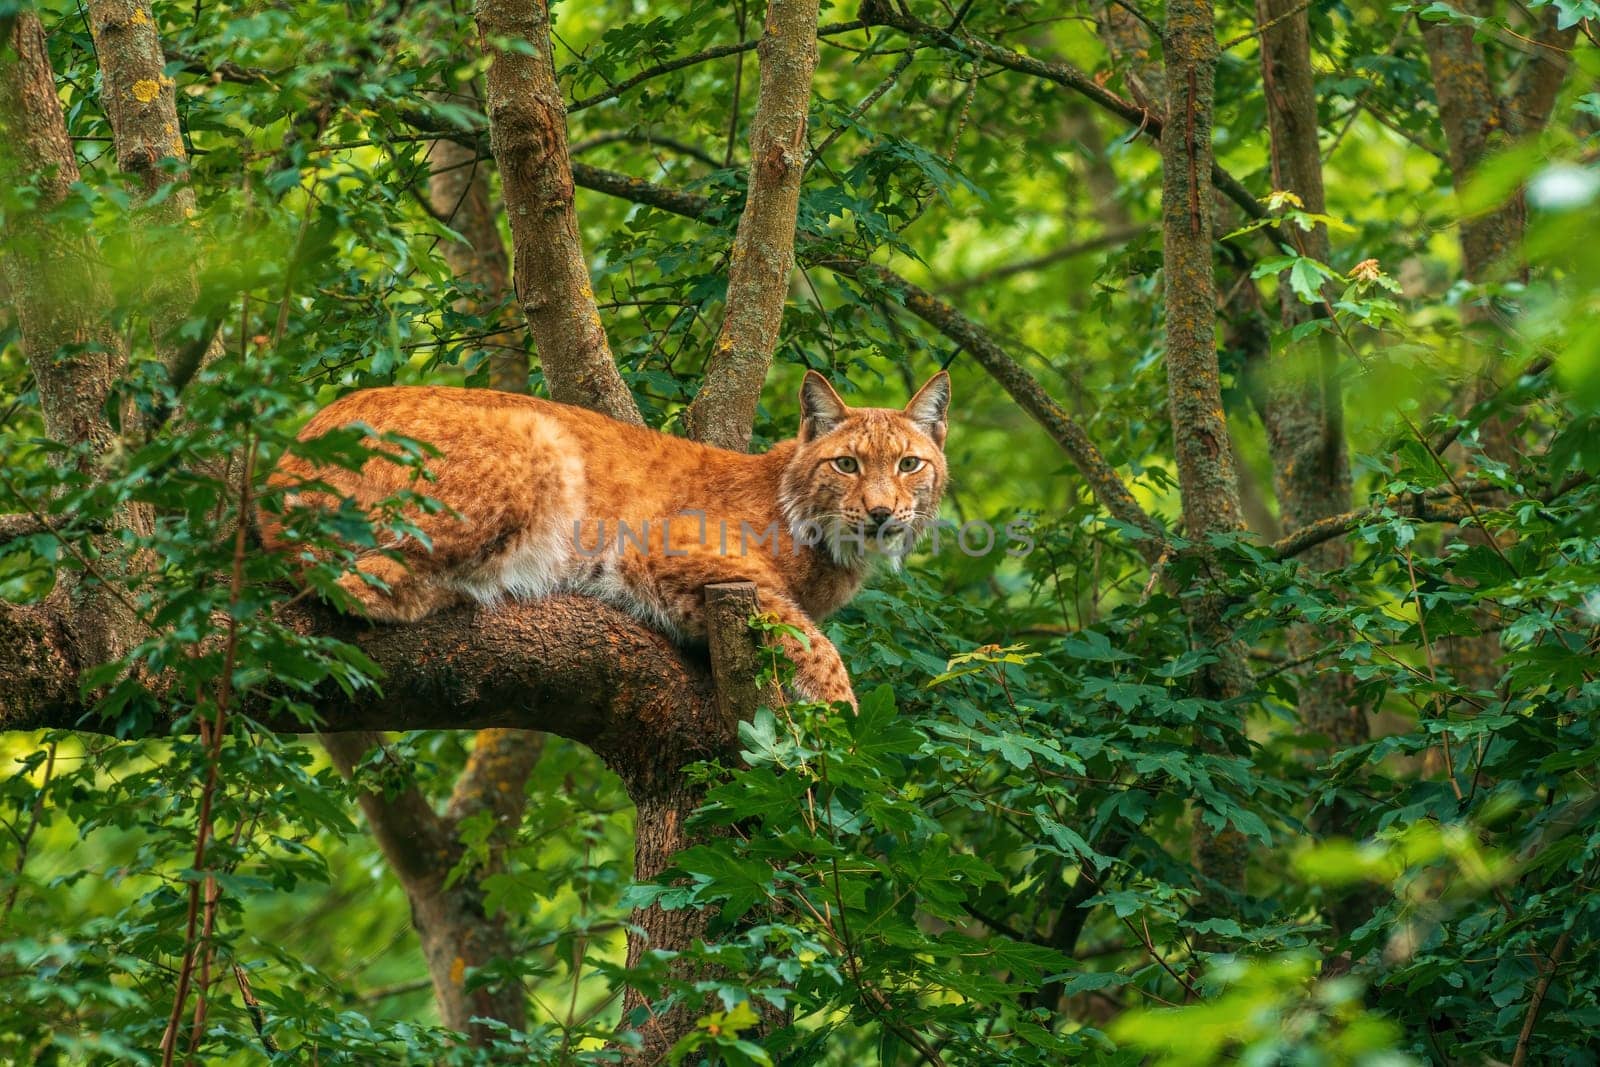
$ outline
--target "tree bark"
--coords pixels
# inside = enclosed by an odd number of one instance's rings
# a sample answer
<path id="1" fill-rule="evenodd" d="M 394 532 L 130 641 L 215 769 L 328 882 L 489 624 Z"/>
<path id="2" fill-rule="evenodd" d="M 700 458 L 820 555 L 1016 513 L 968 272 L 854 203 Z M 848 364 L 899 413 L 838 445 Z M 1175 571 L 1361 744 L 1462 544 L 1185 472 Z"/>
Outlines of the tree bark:
<path id="1" fill-rule="evenodd" d="M 1165 39 L 1168 119 L 1162 132 L 1164 288 L 1166 305 L 1166 356 L 1170 409 L 1186 533 L 1193 540 L 1243 527 L 1221 395 L 1216 343 L 1216 296 L 1212 258 L 1213 204 L 1205 179 L 1211 168 L 1212 101 L 1217 51 L 1210 0 L 1175 0 L 1168 5 Z"/>
<path id="2" fill-rule="evenodd" d="M 563 97 L 555 80 L 546 0 L 477 0 L 476 17 L 482 48 L 491 61 L 485 78 L 491 147 L 500 172 L 513 239 L 515 289 L 530 328 L 553 399 L 593 407 L 627 423 L 642 424 L 636 403 L 618 371 L 604 333 L 584 257 L 574 206 Z M 504 45 L 532 46 L 530 52 Z"/>
<path id="3" fill-rule="evenodd" d="M 9 150 L 0 155 L 3 178 L 13 189 L 33 188 L 38 198 L 33 211 L 7 215 L 5 269 L 8 289 L 38 386 L 47 431 L 58 443 L 106 449 L 115 436 L 104 405 L 126 356 L 120 339 L 105 313 L 111 302 L 97 246 L 88 232 L 46 220 L 46 214 L 66 201 L 80 176 L 51 71 L 43 29 L 36 14 L 18 13 L 7 48 L 0 50 L 0 120 L 4 121 Z"/>
<path id="4" fill-rule="evenodd" d="M 384 693 L 331 691 L 317 695 L 318 723 L 268 716 L 263 725 L 290 733 L 387 730 L 516 728 L 548 731 L 587 745 L 620 771 L 648 776 L 716 751 L 711 684 L 706 667 L 637 621 L 588 597 L 559 596 L 510 605 L 494 611 L 462 606 L 408 626 L 375 626 L 310 601 L 287 608 L 275 617 L 296 632 L 329 636 L 355 645 L 375 661 L 384 674 Z M 95 701 L 77 690 L 77 677 L 93 663 L 73 636 L 72 606 L 58 594 L 37 605 L 19 606 L 0 602 L 0 731 L 60 728 L 106 733 L 112 726 L 90 716 Z M 149 733 L 160 736 L 169 724 L 157 721 Z M 264 701 L 245 710 L 264 714 Z"/>
<path id="5" fill-rule="evenodd" d="M 221 356 L 221 342 L 215 331 L 199 342 L 178 337 L 177 330 L 194 312 L 199 289 L 196 273 L 195 194 L 188 182 L 188 156 L 179 128 L 174 81 L 165 74 L 165 60 L 150 0 L 89 0 L 88 17 L 102 76 L 102 102 L 111 125 L 118 168 L 135 180 L 147 202 L 170 183 L 168 195 L 146 212 L 155 229 L 147 231 L 150 332 L 174 389 L 181 390 L 205 361 Z"/>
<path id="6" fill-rule="evenodd" d="M 0 56 L 0 120 L 9 150 L 0 153 L 0 179 L 14 190 L 33 189 L 37 198 L 30 211 L 7 212 L 0 262 L 22 337 L 22 345 L 36 380 L 46 430 L 57 443 L 78 449 L 74 460 L 80 473 L 95 477 L 100 459 L 118 446 L 108 411 L 112 391 L 126 361 L 126 350 L 109 314 L 112 304 L 98 247 L 91 234 L 69 221 L 51 221 L 48 214 L 66 201 L 80 176 L 50 66 L 43 28 L 34 12 L 18 12 Z M 112 534 L 98 537 L 105 581 L 77 579 L 69 583 L 74 607 L 72 632 L 89 664 L 120 659 L 138 623 L 115 587 L 123 553 Z M 139 530 L 148 520 L 138 509 L 123 508 L 111 525 Z"/>
<path id="7" fill-rule="evenodd" d="M 751 128 L 747 196 L 731 255 L 723 323 L 708 362 L 702 386 L 684 416 L 691 438 L 738 451 L 747 450 L 762 387 L 777 344 L 793 266 L 797 209 L 804 170 L 808 111 L 817 53 L 818 0 L 771 0 L 758 53 L 761 68 L 758 102 Z"/>
<path id="8" fill-rule="evenodd" d="M 1218 51 L 1211 0 L 1169 0 L 1165 27 L 1166 119 L 1162 132 L 1164 286 L 1169 407 L 1186 536 L 1203 562 L 1212 556 L 1205 543 L 1210 535 L 1241 530 L 1243 522 L 1229 434 L 1222 404 L 1216 341 L 1216 296 L 1212 255 L 1213 199 L 1205 179 L 1213 167 L 1211 140 L 1214 80 Z M 1190 616 L 1199 639 L 1218 653 L 1219 661 L 1207 672 L 1205 688 L 1213 699 L 1229 699 L 1249 689 L 1248 672 L 1224 621 L 1220 596 L 1208 591 L 1198 599 Z M 1193 856 L 1200 872 L 1222 891 L 1243 889 L 1246 850 L 1243 836 L 1231 828 L 1215 832 L 1196 819 Z M 1214 916 L 1227 911 L 1226 893 L 1207 890 L 1201 908 Z M 1198 581 L 1209 582 L 1209 566 L 1202 565 Z"/>
<path id="9" fill-rule="evenodd" d="M 1445 131 L 1452 176 L 1457 189 L 1463 186 L 1488 153 L 1497 135 L 1504 132 L 1483 54 L 1471 26 L 1439 21 L 1422 21 L 1422 35 L 1428 55 L 1441 122 Z M 1471 281 L 1486 282 L 1495 265 L 1507 255 L 1522 230 L 1520 197 L 1492 210 L 1460 221 L 1465 274 Z M 1474 4 L 1469 0 L 1463 7 L 1470 13 L 1476 13 Z"/>
<path id="10" fill-rule="evenodd" d="M 406 894 L 430 975 L 443 1026 L 467 1034 L 472 1045 L 485 1045 L 495 1032 L 491 1027 L 473 1022 L 474 1018 L 497 1020 L 518 1030 L 526 1027 L 526 1007 L 521 983 L 494 984 L 467 991 L 468 972 L 507 954 L 508 944 L 504 916 L 485 913 L 477 878 L 464 878 L 447 887 L 447 876 L 463 856 L 456 818 L 439 815 L 413 782 L 391 794 L 380 784 L 367 783 L 356 771 L 368 753 L 384 744 L 380 734 L 358 732 L 323 734 L 321 740 L 340 772 L 358 785 L 358 801 L 389 864 Z M 483 731 L 481 738 L 510 731 Z M 409 779 L 409 768 L 398 769 Z M 513 814 L 520 818 L 520 803 Z"/>
<path id="11" fill-rule="evenodd" d="M 721 735 L 730 741 L 737 736 L 737 723 L 749 720 L 760 706 L 776 706 L 782 694 L 773 686 L 756 684 L 762 660 L 760 645 L 747 622 L 759 610 L 755 583 L 734 582 L 709 585 L 705 591 L 711 672 L 714 682 L 713 704 Z M 628 785 L 637 810 L 635 880 L 643 882 L 657 878 L 678 852 L 705 839 L 688 831 L 687 822 L 704 798 L 678 775 L 671 778 Z M 626 1028 L 634 1018 L 643 1020 L 636 1030 L 642 1046 L 631 1061 L 642 1066 L 663 1062 L 672 1047 L 710 1006 L 687 999 L 658 1014 L 641 990 L 630 987 L 623 998 L 623 1023 Z M 627 965 L 637 967 L 651 949 L 681 950 L 704 935 L 713 915 L 705 910 L 683 909 L 668 912 L 654 906 L 635 912 L 628 938 Z M 679 979 L 703 977 L 682 961 L 672 961 L 668 970 Z"/>
<path id="12" fill-rule="evenodd" d="M 178 127 L 174 81 L 165 74 L 165 60 L 149 0 L 89 0 L 89 20 L 102 77 L 101 100 L 111 124 L 117 163 L 123 172 L 136 179 L 147 200 L 170 182 L 179 182 L 163 206 L 163 219 L 183 219 L 192 213 L 195 202 L 193 190 L 183 183 L 188 157 Z"/>

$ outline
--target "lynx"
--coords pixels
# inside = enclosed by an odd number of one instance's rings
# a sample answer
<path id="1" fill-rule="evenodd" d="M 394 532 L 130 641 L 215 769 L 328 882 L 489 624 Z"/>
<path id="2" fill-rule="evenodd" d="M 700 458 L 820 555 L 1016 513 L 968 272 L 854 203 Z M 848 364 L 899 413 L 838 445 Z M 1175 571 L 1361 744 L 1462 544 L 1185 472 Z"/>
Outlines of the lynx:
<path id="1" fill-rule="evenodd" d="M 377 456 L 356 472 L 286 455 L 269 480 L 291 507 L 259 518 L 266 547 L 306 552 L 294 524 L 295 506 L 321 507 L 337 502 L 325 492 L 297 488 L 315 479 L 365 510 L 409 488 L 443 503 L 443 511 L 406 513 L 428 539 L 402 538 L 366 555 L 338 582 L 374 622 L 411 623 L 463 599 L 486 603 L 566 592 L 597 596 L 681 641 L 704 640 L 703 586 L 742 579 L 757 584 L 760 608 L 805 637 L 780 639 L 796 669 L 793 689 L 803 699 L 856 703 L 840 654 L 816 627 L 858 591 L 875 556 L 899 559 L 934 520 L 948 474 L 943 450 L 951 383 L 943 370 L 923 385 L 904 410 L 848 407 L 820 374 L 808 371 L 801 389 L 799 435 L 757 455 L 727 451 L 621 422 L 581 408 L 514 394 L 444 387 L 390 387 L 354 392 L 323 409 L 303 428 L 302 440 L 354 423 L 428 442 L 442 453 L 427 464 L 434 481 L 418 482 L 413 468 Z"/>

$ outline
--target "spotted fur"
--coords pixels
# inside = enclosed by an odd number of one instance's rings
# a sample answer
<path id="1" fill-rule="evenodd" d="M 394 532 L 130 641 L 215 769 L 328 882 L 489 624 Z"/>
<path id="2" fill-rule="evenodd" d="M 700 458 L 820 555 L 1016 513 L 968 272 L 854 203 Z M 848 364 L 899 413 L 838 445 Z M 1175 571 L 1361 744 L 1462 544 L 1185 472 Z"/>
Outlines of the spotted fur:
<path id="1" fill-rule="evenodd" d="M 486 604 L 571 591 L 596 596 L 681 640 L 704 639 L 703 586 L 744 579 L 757 584 L 761 608 L 806 637 L 783 641 L 796 666 L 796 690 L 807 699 L 856 702 L 838 653 L 815 626 L 857 592 L 875 555 L 897 560 L 935 519 L 947 472 L 943 451 L 950 386 L 941 371 L 902 410 L 847 407 L 822 376 L 811 372 L 801 389 L 801 433 L 758 456 L 731 452 L 616 421 L 584 409 L 514 394 L 439 387 L 400 387 L 355 391 L 318 412 L 300 434 L 306 440 L 354 423 L 426 441 L 442 454 L 426 464 L 434 480 L 417 483 L 412 469 L 382 458 L 370 459 L 358 473 L 286 455 L 268 481 L 293 505 L 332 506 L 343 496 L 367 511 L 403 490 L 418 490 L 446 505 L 438 513 L 405 512 L 432 548 L 412 537 L 393 546 L 401 560 L 370 552 L 339 583 L 374 621 L 407 624 L 464 599 Z M 282 515 L 260 514 L 264 542 L 272 549 L 293 551 L 300 541 L 292 506 Z M 300 487 L 321 480 L 335 495 Z"/>

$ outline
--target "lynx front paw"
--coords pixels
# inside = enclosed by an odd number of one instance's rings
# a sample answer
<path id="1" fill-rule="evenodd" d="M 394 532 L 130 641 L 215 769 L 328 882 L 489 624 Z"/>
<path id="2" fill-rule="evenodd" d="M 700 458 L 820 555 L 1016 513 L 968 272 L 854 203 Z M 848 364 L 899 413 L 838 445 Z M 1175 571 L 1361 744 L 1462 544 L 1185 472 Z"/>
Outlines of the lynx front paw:
<path id="1" fill-rule="evenodd" d="M 801 700 L 833 703 L 845 703 L 853 712 L 859 710 L 858 702 L 847 674 L 842 665 L 835 662 L 833 670 L 809 671 L 802 670 L 797 673 L 793 688 Z"/>

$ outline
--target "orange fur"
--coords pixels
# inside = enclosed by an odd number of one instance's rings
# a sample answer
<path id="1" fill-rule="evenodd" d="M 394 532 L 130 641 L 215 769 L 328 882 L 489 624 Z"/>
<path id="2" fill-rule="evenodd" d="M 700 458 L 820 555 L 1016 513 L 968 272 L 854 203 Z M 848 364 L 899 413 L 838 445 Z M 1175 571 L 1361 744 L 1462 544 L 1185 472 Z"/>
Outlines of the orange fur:
<path id="1" fill-rule="evenodd" d="M 804 698 L 856 703 L 838 653 L 814 624 L 849 601 L 865 577 L 874 551 L 899 553 L 934 519 L 947 474 L 942 450 L 950 383 L 943 371 L 928 382 L 904 411 L 847 407 L 814 371 L 802 387 L 802 433 L 759 456 L 731 452 L 619 422 L 582 408 L 501 392 L 433 387 L 380 388 L 351 393 L 318 413 L 300 433 L 303 440 L 355 422 L 429 443 L 442 453 L 426 465 L 436 480 L 416 482 L 414 470 L 382 458 L 371 458 L 358 473 L 285 455 L 268 482 L 288 492 L 290 504 L 327 506 L 336 500 L 296 486 L 318 479 L 366 510 L 409 488 L 441 501 L 445 512 L 405 512 L 431 541 L 431 551 L 413 537 L 392 546 L 402 561 L 369 552 L 340 583 L 375 621 L 410 623 L 463 598 L 490 604 L 505 596 L 528 598 L 564 591 L 595 595 L 680 638 L 704 639 L 703 586 L 745 579 L 758 585 L 760 607 L 806 636 L 783 641 L 796 666 L 796 688 Z M 268 548 L 289 548 L 298 540 L 290 518 L 262 513 L 261 525 Z M 874 529 L 887 517 L 881 540 L 856 528 Z"/>

